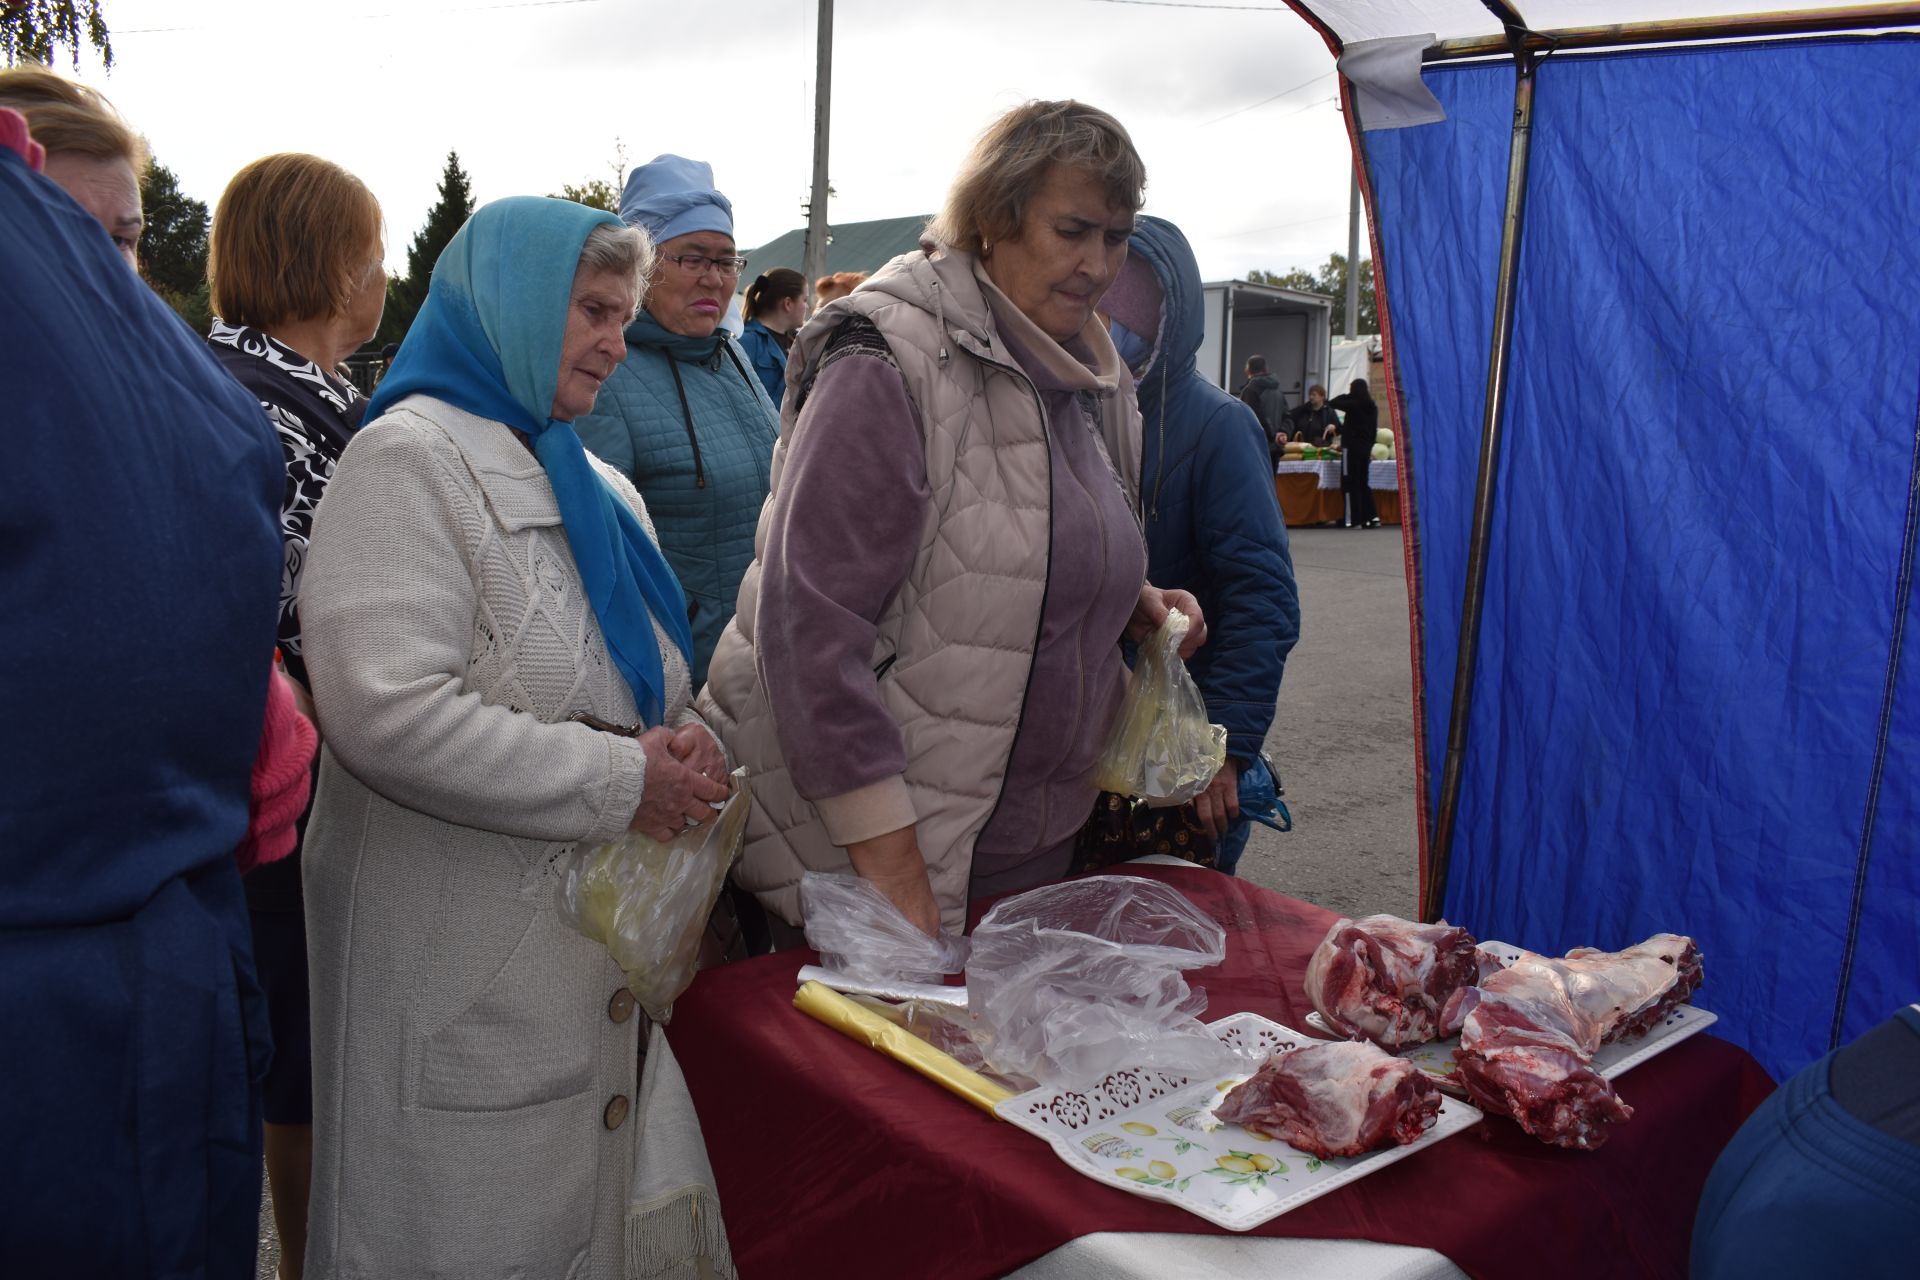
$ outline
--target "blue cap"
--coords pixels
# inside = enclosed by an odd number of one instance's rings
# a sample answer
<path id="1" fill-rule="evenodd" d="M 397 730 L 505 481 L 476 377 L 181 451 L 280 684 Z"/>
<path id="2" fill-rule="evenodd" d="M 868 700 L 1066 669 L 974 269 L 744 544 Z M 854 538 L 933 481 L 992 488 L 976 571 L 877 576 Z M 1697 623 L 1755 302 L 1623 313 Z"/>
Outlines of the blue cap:
<path id="1" fill-rule="evenodd" d="M 626 223 L 646 231 L 656 244 L 690 233 L 705 231 L 733 235 L 730 201 L 715 188 L 710 164 L 664 153 L 645 165 L 636 167 L 627 177 L 619 214 Z"/>

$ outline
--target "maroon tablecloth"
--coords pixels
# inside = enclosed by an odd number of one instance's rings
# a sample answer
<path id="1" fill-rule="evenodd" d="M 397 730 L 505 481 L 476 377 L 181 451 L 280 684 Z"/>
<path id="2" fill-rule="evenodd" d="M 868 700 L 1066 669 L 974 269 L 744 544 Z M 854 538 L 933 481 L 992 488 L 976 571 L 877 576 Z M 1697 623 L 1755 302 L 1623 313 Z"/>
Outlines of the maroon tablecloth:
<path id="1" fill-rule="evenodd" d="M 793 1277 L 994 1277 L 1025 1264 L 1076 1238 L 1095 1232 L 1220 1232 L 1202 1218 L 1095 1183 L 1068 1168 L 1044 1142 L 988 1116 L 906 1069 L 791 1008 L 796 970 L 811 953 L 787 952 L 703 973 L 677 1004 L 668 1035 L 699 1113 L 736 1264 L 745 1280 Z M 1540 1144 L 1499 1116 L 1271 1221 L 1251 1234 L 1368 1240 L 1433 1248 L 1476 1277 L 1684 1277 L 1691 1220 L 1708 1170 L 1734 1130 L 1774 1086 L 1752 1057 L 1730 1043 L 1701 1034 L 1631 1071 L 1616 1086 L 1635 1112 L 1598 1153 L 1566 1152 Z M 1208 870 L 1157 866 L 1127 869 L 1176 886 L 1228 929 L 1228 956 L 1220 966 L 1192 976 L 1209 995 L 1207 1020 L 1249 1010 L 1299 1029 L 1308 1010 L 1302 987 L 1307 959 L 1336 916 L 1329 911 Z"/>

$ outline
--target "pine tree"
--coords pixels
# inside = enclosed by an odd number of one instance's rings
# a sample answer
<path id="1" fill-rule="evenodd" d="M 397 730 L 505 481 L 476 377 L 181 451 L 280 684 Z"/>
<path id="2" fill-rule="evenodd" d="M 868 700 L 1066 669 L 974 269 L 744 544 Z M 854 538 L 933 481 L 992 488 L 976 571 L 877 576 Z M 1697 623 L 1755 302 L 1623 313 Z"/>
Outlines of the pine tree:
<path id="1" fill-rule="evenodd" d="M 429 213 L 425 227 L 415 235 L 408 250 L 406 275 L 390 280 L 385 314 L 376 341 L 382 343 L 401 341 L 425 300 L 433 269 L 442 251 L 475 210 L 469 175 L 462 169 L 456 151 L 449 152 L 438 191 L 439 198 Z"/>
<path id="2" fill-rule="evenodd" d="M 206 274 L 208 250 L 209 210 L 204 203 L 181 192 L 173 171 L 151 160 L 141 181 L 141 195 L 146 224 L 139 241 L 139 256 L 142 272 L 152 287 L 198 334 L 206 334 L 211 317 Z"/>

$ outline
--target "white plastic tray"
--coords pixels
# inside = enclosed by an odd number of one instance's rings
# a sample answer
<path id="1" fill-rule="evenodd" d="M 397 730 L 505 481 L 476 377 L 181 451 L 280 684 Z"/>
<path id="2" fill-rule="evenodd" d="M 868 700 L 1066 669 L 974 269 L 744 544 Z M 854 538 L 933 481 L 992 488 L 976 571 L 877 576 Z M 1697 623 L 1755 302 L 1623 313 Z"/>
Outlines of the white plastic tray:
<path id="1" fill-rule="evenodd" d="M 1483 1113 L 1462 1101 L 1446 1098 L 1435 1125 L 1411 1145 L 1323 1161 L 1212 1115 L 1223 1094 L 1251 1073 L 1202 1079 L 1144 1068 L 1119 1070 L 1080 1090 L 1044 1086 L 999 1103 L 995 1110 L 1004 1119 L 1048 1142 L 1068 1165 L 1089 1178 L 1137 1195 L 1164 1201 L 1234 1231 L 1244 1231 L 1417 1152 L 1479 1121 Z M 1224 1042 L 1252 1053 L 1256 1064 L 1272 1053 L 1317 1041 L 1255 1014 L 1241 1013 L 1209 1024 Z"/>
<path id="2" fill-rule="evenodd" d="M 1684 1003 L 1670 1011 L 1660 1024 L 1644 1034 L 1603 1045 L 1592 1059 L 1596 1073 L 1611 1080 L 1717 1022 L 1717 1014 Z M 1410 1061 L 1435 1078 L 1437 1084 L 1450 1092 L 1464 1096 L 1464 1091 L 1452 1080 L 1460 1038 L 1456 1036 L 1404 1048 L 1395 1055 Z M 1308 1014 L 1305 1021 L 1320 1036 L 1337 1039 L 1346 1038 L 1316 1011 Z M 1522 948 L 1496 941 L 1479 944 L 1509 964 L 1524 952 Z"/>

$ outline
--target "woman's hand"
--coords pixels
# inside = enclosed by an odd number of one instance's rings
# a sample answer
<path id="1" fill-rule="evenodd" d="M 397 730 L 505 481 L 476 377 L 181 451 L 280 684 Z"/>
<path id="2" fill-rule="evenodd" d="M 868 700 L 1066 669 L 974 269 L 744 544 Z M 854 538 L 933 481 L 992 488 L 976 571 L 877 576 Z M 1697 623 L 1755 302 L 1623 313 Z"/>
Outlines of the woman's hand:
<path id="1" fill-rule="evenodd" d="M 647 757 L 642 800 L 628 827 L 662 843 L 672 840 L 689 825 L 711 820 L 716 814 L 711 804 L 726 800 L 729 788 L 682 762 L 674 753 L 675 735 L 665 728 L 655 728 L 637 737 Z"/>
<path id="2" fill-rule="evenodd" d="M 727 760 L 714 735 L 703 724 L 686 724 L 673 733 L 670 746 L 673 756 L 683 764 L 713 781 L 725 784 L 727 780 Z"/>
<path id="3" fill-rule="evenodd" d="M 1127 628 L 1127 637 L 1137 644 L 1146 643 L 1164 622 L 1169 612 L 1176 609 L 1190 619 L 1191 625 L 1179 648 L 1179 656 L 1184 660 L 1206 642 L 1207 628 L 1201 607 L 1190 593 L 1179 590 L 1162 590 L 1149 583 L 1143 585 Z"/>
<path id="4" fill-rule="evenodd" d="M 930 936 L 937 935 L 940 928 L 940 911 L 932 893 L 926 865 L 918 847 L 916 829 L 911 826 L 874 838 L 849 844 L 846 849 L 855 871 L 875 886 L 917 927 Z"/>
<path id="5" fill-rule="evenodd" d="M 1197 818 L 1216 839 L 1224 835 L 1233 819 L 1239 817 L 1240 807 L 1238 797 L 1238 767 L 1232 759 L 1228 759 L 1212 781 L 1194 800 Z"/>

